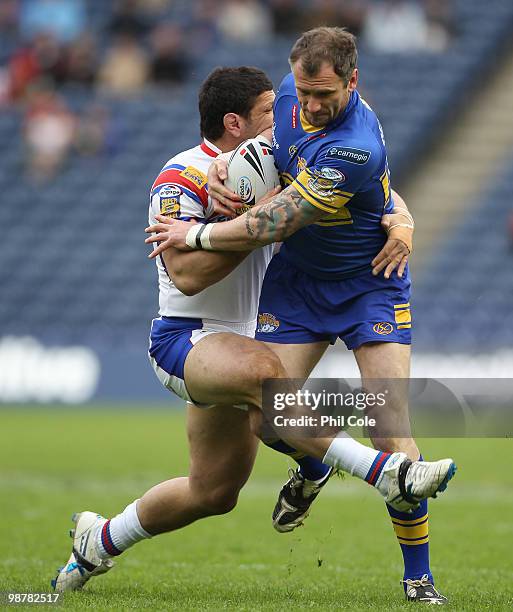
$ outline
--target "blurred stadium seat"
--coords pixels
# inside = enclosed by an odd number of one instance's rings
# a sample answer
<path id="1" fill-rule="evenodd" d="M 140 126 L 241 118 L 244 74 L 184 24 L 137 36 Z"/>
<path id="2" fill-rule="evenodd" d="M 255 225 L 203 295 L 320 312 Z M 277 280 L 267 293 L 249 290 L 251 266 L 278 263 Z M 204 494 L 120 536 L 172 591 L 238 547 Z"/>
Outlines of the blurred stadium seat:
<path id="1" fill-rule="evenodd" d="M 448 237 L 439 252 L 433 254 L 433 260 L 421 282 L 416 284 L 414 298 L 416 317 L 415 339 L 418 346 L 429 351 L 480 353 L 513 346 L 513 249 L 507 227 L 513 208 L 513 154 L 492 179 L 490 186 L 473 202 L 469 202 L 466 218 L 459 223 L 457 229 Z"/>

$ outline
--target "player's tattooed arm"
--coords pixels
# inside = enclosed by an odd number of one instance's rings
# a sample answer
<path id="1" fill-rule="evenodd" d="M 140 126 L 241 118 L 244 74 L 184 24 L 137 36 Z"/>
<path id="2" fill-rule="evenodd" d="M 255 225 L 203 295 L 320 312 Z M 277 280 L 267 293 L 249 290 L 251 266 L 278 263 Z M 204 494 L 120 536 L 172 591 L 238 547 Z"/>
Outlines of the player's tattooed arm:
<path id="1" fill-rule="evenodd" d="M 281 242 L 298 230 L 326 216 L 326 212 L 315 207 L 306 200 L 292 185 L 268 201 L 254 207 L 237 219 L 227 223 L 217 224 L 210 235 L 210 241 L 215 249 L 224 250 L 240 250 L 246 248 L 257 248 L 275 242 Z"/>
<path id="2" fill-rule="evenodd" d="M 246 213 L 230 221 L 212 224 L 209 235 L 210 249 L 218 251 L 249 251 L 268 244 L 282 241 L 298 230 L 326 216 L 326 212 L 319 209 L 311 204 L 291 185 L 281 193 L 278 187 L 271 191 Z M 183 250 L 191 250 L 187 243 L 187 235 L 193 224 L 175 219 L 168 219 L 156 214 L 157 223 L 146 228 L 145 232 L 152 235 L 145 239 L 146 244 L 159 242 L 148 257 L 155 258 L 171 246 Z"/>

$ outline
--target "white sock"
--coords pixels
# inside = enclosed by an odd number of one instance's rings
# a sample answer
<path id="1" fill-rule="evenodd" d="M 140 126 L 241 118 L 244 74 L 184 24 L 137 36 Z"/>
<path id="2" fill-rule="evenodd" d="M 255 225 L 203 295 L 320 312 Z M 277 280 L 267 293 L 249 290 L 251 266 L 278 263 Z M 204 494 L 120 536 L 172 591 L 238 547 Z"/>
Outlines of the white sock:
<path id="1" fill-rule="evenodd" d="M 135 500 L 125 508 L 125 510 L 110 520 L 106 526 L 98 533 L 97 547 L 100 558 L 105 559 L 124 551 L 138 542 L 152 537 L 141 525 L 137 512 L 137 502 L 140 500 Z M 113 552 L 112 544 L 115 548 L 118 552 Z"/>
<path id="2" fill-rule="evenodd" d="M 360 443 L 355 440 L 345 432 L 341 431 L 333 440 L 323 459 L 323 463 L 342 470 L 362 479 L 365 479 L 375 459 L 381 453 Z"/>

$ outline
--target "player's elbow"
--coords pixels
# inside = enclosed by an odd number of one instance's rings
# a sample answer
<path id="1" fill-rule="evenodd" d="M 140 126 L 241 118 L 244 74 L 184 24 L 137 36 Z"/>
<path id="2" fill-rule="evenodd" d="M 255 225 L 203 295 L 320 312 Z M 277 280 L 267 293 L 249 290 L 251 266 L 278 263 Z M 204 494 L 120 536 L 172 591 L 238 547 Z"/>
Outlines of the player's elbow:
<path id="1" fill-rule="evenodd" d="M 195 288 L 191 288 L 186 283 L 185 286 L 177 286 L 177 287 L 181 293 L 188 297 L 196 295 L 200 290 Z"/>
<path id="2" fill-rule="evenodd" d="M 183 294 L 187 296 L 193 296 L 201 292 L 205 288 L 196 282 L 192 279 L 182 278 L 184 277 L 179 277 L 173 281 L 177 289 Z"/>
<path id="3" fill-rule="evenodd" d="M 175 266 L 173 270 L 168 270 L 168 274 L 176 289 L 177 289 L 183 294 L 187 296 L 193 296 L 197 294 L 205 288 L 193 275 L 186 273 L 186 270 Z"/>

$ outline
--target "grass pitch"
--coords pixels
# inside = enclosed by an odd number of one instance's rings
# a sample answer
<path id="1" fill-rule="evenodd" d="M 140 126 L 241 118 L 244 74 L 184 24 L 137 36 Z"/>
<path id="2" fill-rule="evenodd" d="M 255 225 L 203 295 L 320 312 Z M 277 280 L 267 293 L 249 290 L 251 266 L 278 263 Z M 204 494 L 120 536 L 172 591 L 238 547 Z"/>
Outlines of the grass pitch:
<path id="1" fill-rule="evenodd" d="M 279 489 L 286 478 L 288 460 L 262 446 L 253 475 L 241 495 L 238 507 L 230 514 L 201 521 L 183 530 L 139 544 L 120 558 L 116 567 L 108 575 L 92 580 L 83 592 L 63 595 L 62 604 L 65 609 L 121 610 L 126 609 L 177 610 L 260 610 L 309 609 L 387 610 L 412 609 L 404 600 L 399 582 L 402 574 L 401 555 L 386 510 L 375 491 L 353 478 L 333 479 L 319 497 L 305 526 L 291 534 L 276 534 L 269 519 Z M 50 592 L 50 580 L 69 555 L 72 540 L 67 536 L 72 512 L 89 509 L 111 516 L 158 481 L 187 473 L 188 457 L 182 412 L 136 409 L 0 409 L 0 591 Z M 443 593 L 449 595 L 454 610 L 510 610 L 513 605 L 513 442 L 509 440 L 443 440 L 424 440 L 421 444 L 425 457 L 454 456 L 460 469 L 446 493 L 430 505 L 432 570 Z"/>

